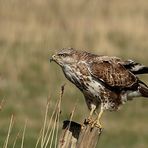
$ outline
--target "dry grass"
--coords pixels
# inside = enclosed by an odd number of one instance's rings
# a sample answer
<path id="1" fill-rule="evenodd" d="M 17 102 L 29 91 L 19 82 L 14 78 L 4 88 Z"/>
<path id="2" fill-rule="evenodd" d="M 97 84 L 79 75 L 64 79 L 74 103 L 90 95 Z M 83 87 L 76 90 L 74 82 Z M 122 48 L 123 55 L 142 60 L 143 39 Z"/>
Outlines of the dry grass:
<path id="1" fill-rule="evenodd" d="M 12 128 L 13 124 L 13 120 L 14 118 L 12 114 L 9 127 L 7 136 L 5 141 L 4 144 L 3 148 L 7 148 L 8 146 L 9 139 Z"/>
<path id="2" fill-rule="evenodd" d="M 61 88 L 60 96 L 59 99 L 58 99 L 53 111 L 49 108 L 51 104 L 50 103 L 51 100 L 49 100 L 47 101 L 45 115 L 43 124 L 41 128 L 41 132 L 39 133 L 39 137 L 37 138 L 36 145 L 33 147 L 37 148 L 39 147 L 44 148 L 48 148 L 46 147 L 53 148 L 51 147 L 57 148 L 58 144 L 59 130 L 59 121 L 61 110 L 61 105 L 62 97 L 64 93 L 64 84 Z M 9 143 L 9 139 L 11 138 L 12 131 L 14 124 L 14 117 L 12 114 L 11 118 L 7 135 L 6 140 L 4 142 L 3 148 L 7 148 Z M 25 135 L 27 127 L 27 123 L 28 121 L 26 120 L 22 133 L 21 144 L 21 148 L 25 147 L 24 145 L 25 139 Z M 17 146 L 16 143 L 20 134 L 20 133 L 21 132 L 17 133 L 16 138 L 14 140 L 13 144 L 13 148 L 15 148 Z M 52 112 L 51 117 L 49 113 L 49 112 Z"/>
<path id="3" fill-rule="evenodd" d="M 0 145 L 2 146 L 7 134 L 9 116 L 10 117 L 13 113 L 17 122 L 16 122 L 12 132 L 15 136 L 17 140 L 16 145 L 21 145 L 21 138 L 17 135 L 24 124 L 26 118 L 28 121 L 25 136 L 24 146 L 29 147 L 36 145 L 36 138 L 42 125 L 41 120 L 44 115 L 44 107 L 46 103 L 46 98 L 51 95 L 50 109 L 54 111 L 54 105 L 58 97 L 59 87 L 65 80 L 68 86 L 64 96 L 64 100 L 61 120 L 64 119 L 69 118 L 69 113 L 73 107 L 73 103 L 78 98 L 78 105 L 74 118 L 78 121 L 82 121 L 88 114 L 87 110 L 82 94 L 71 84 L 65 79 L 60 69 L 55 65 L 50 65 L 48 61 L 49 56 L 57 49 L 65 47 L 72 47 L 89 50 L 100 54 L 104 54 L 120 56 L 124 58 L 131 58 L 144 63 L 144 64 L 148 64 L 147 56 L 148 54 L 148 35 L 147 31 L 148 17 L 148 4 L 146 0 L 122 0 L 92 0 L 77 0 L 73 1 L 65 0 L 60 1 L 54 0 L 29 0 L 31 1 L 19 0 L 0 0 L 0 100 L 5 99 L 4 103 L 0 104 L 0 110 L 2 105 L 4 106 L 0 112 L 0 130 L 1 128 Z M 107 132 L 106 136 L 102 137 L 102 147 L 110 148 L 115 144 L 120 148 L 125 147 L 136 148 L 143 147 L 148 147 L 147 138 L 148 138 L 147 125 L 148 121 L 147 117 L 148 109 L 147 110 L 148 101 L 143 99 L 138 99 L 125 105 L 121 111 L 117 113 L 106 113 L 103 119 L 104 125 Z M 137 134 L 139 129 L 143 131 L 141 137 Z M 148 80 L 147 76 L 142 76 L 142 79 L 146 81 Z M 127 123 L 132 126 L 129 129 L 125 126 Z M 11 144 L 15 141 L 13 139 L 9 139 Z M 111 137 L 118 140 L 112 141 Z M 126 140 L 124 143 L 122 139 Z M 54 126 L 54 121 L 52 123 Z"/>

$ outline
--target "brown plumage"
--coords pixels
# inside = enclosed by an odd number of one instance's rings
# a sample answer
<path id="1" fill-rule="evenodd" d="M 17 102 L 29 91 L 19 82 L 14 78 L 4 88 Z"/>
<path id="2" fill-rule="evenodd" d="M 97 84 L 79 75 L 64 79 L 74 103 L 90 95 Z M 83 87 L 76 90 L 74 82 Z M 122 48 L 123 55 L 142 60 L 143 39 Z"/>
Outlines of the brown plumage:
<path id="1" fill-rule="evenodd" d="M 89 119 L 95 110 L 100 106 L 101 111 L 98 116 L 96 123 L 100 128 L 101 126 L 99 120 L 104 110 L 108 110 L 113 111 L 118 109 L 120 105 L 125 103 L 126 101 L 130 100 L 134 97 L 138 97 L 142 96 L 144 97 L 148 97 L 148 86 L 140 80 L 136 75 L 141 74 L 148 73 L 148 67 L 130 60 L 126 61 L 122 61 L 121 59 L 116 57 L 100 56 L 84 51 L 78 51 L 72 48 L 68 49 L 62 49 L 56 54 L 52 56 L 51 61 L 55 61 L 59 65 L 60 65 L 67 79 L 79 88 L 84 95 L 88 108 L 91 109 Z"/>

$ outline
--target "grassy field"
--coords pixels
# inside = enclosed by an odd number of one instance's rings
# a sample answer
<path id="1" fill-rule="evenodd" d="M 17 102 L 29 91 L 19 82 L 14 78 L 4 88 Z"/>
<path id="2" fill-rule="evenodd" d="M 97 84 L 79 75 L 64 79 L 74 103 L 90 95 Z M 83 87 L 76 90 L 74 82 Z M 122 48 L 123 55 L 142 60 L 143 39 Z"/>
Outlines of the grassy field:
<path id="1" fill-rule="evenodd" d="M 49 57 L 58 49 L 65 47 L 72 47 L 93 52 L 100 54 L 120 56 L 125 59 L 130 58 L 148 65 L 148 34 L 147 30 L 148 22 L 148 5 L 147 0 L 99 0 L 77 0 L 73 1 L 65 0 L 5 0 L 0 0 L 0 102 L 4 99 L 3 107 L 0 113 L 0 147 L 2 147 L 7 135 L 11 114 L 14 114 L 14 125 L 10 137 L 9 146 L 10 148 L 18 132 L 21 131 L 22 136 L 23 128 L 27 118 L 27 125 L 24 143 L 24 147 L 32 148 L 34 147 L 41 128 L 43 124 L 46 104 L 48 98 L 51 98 L 50 112 L 52 112 L 54 104 L 59 96 L 60 86 L 66 82 L 65 92 L 61 105 L 62 113 L 60 117 L 60 127 L 63 120 L 69 118 L 70 113 L 76 102 L 77 104 L 74 120 L 81 122 L 88 115 L 88 111 L 81 93 L 69 82 L 65 79 L 63 73 L 57 65 L 49 63 Z M 100 141 L 99 146 L 105 148 L 148 148 L 148 100 L 140 98 L 128 103 L 118 112 L 106 112 L 102 119 L 103 124 L 105 129 Z M 21 141 L 21 136 L 20 137 L 15 147 L 20 147 Z M 148 81 L 148 76 L 141 76 L 142 80 Z"/>

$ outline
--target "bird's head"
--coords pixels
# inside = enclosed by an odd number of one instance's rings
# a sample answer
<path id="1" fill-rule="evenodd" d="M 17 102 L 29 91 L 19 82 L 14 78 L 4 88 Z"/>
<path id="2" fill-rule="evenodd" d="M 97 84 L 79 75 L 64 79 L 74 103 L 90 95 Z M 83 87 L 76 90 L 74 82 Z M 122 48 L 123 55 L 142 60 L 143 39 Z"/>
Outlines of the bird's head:
<path id="1" fill-rule="evenodd" d="M 75 49 L 71 48 L 65 48 L 61 50 L 56 53 L 57 54 L 52 55 L 51 59 L 50 57 L 50 62 L 54 61 L 55 62 L 59 65 L 63 67 L 63 66 L 68 64 L 72 64 L 76 63 L 78 59 L 77 52 Z"/>

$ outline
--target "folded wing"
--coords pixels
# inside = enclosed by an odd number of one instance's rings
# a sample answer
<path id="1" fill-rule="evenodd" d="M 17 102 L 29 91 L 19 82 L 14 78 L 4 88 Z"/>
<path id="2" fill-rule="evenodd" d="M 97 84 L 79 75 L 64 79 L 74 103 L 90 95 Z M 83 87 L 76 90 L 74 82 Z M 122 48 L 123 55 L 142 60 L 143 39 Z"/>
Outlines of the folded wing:
<path id="1" fill-rule="evenodd" d="M 118 62 L 114 60 L 95 60 L 89 64 L 89 70 L 92 76 L 97 79 L 101 81 L 107 85 L 111 87 L 115 87 L 120 89 L 125 88 L 130 88 L 136 84 L 137 82 L 137 77 L 133 74 L 121 64 Z"/>

